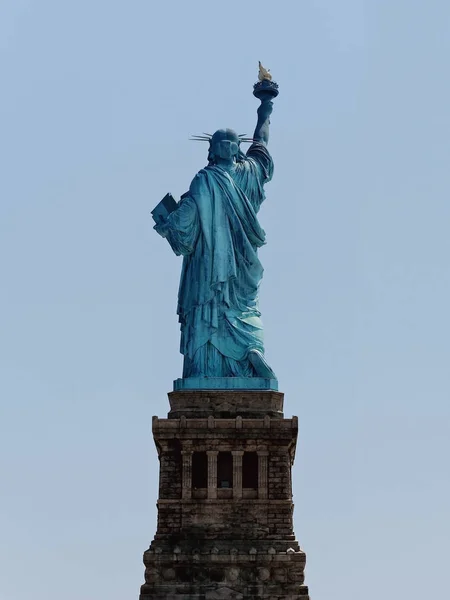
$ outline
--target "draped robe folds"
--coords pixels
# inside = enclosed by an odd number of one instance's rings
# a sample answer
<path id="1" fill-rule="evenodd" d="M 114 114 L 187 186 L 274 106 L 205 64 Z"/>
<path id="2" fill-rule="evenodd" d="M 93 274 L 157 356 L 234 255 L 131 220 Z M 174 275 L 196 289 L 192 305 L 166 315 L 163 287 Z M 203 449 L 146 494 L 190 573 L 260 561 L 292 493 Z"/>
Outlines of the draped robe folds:
<path id="1" fill-rule="evenodd" d="M 254 143 L 245 155 L 228 170 L 219 166 L 208 166 L 200 171 L 193 180 L 188 193 L 183 196 L 178 207 L 158 229 L 167 239 L 176 255 L 184 256 L 178 296 L 178 312 L 181 329 L 180 351 L 185 356 L 183 377 L 203 377 L 256 376 L 247 354 L 253 349 L 264 353 L 262 324 L 258 307 L 258 292 L 263 272 L 256 250 L 265 243 L 265 234 L 257 219 L 257 213 L 265 197 L 263 185 L 272 178 L 273 161 L 266 147 L 260 143 Z"/>

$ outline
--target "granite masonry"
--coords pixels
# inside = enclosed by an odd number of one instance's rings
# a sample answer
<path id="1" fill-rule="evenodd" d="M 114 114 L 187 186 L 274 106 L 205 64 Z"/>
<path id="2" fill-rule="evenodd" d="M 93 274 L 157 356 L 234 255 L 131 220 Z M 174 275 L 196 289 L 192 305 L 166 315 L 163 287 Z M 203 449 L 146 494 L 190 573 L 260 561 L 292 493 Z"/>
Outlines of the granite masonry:
<path id="1" fill-rule="evenodd" d="M 139 600 L 214 600 L 218 599 L 247 600 L 309 600 L 308 589 L 304 584 L 305 554 L 300 548 L 293 531 L 293 512 L 291 470 L 294 461 L 298 428 L 297 416 L 286 420 L 283 415 L 283 393 L 267 390 L 188 390 L 169 393 L 170 409 L 167 420 L 153 417 L 153 435 L 158 452 L 160 465 L 157 532 L 149 548 L 144 554 L 145 580 Z"/>

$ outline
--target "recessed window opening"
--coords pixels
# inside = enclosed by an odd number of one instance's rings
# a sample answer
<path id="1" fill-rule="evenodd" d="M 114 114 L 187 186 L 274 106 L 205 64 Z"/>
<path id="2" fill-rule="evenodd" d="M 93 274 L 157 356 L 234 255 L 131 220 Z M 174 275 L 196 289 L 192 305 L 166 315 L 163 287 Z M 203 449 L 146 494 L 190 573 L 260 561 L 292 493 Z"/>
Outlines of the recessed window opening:
<path id="1" fill-rule="evenodd" d="M 206 452 L 193 452 L 192 459 L 192 486 L 194 489 L 203 488 L 207 488 L 207 483 L 208 461 Z"/>
<path id="2" fill-rule="evenodd" d="M 243 488 L 249 488 L 258 489 L 258 456 L 256 452 L 244 452 L 242 466 L 242 482 Z"/>
<path id="3" fill-rule="evenodd" d="M 219 452 L 217 462 L 217 488 L 233 488 L 233 458 L 231 452 Z"/>

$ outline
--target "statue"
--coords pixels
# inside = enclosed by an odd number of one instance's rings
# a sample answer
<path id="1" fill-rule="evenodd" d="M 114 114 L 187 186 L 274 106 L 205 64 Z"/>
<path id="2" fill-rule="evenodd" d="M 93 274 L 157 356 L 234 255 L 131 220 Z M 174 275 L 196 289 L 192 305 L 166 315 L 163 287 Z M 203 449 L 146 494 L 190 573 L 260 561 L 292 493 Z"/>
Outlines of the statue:
<path id="1" fill-rule="evenodd" d="M 204 134 L 193 139 L 209 142 L 208 165 L 197 173 L 188 190 L 177 204 L 169 193 L 152 212 L 156 224 L 154 228 L 170 245 L 175 254 L 184 256 L 178 298 L 178 312 L 181 331 L 180 351 L 184 356 L 183 380 L 211 378 L 239 378 L 242 387 L 253 388 L 257 377 L 276 381 L 276 376 L 264 357 L 263 331 L 258 304 L 258 293 L 263 271 L 257 251 L 265 242 L 265 233 L 258 221 L 257 214 L 265 196 L 263 186 L 272 179 L 273 162 L 268 150 L 270 116 L 273 109 L 273 100 L 278 94 L 278 85 L 272 81 L 270 73 L 259 63 L 259 81 L 254 86 L 254 94 L 261 102 L 257 112 L 257 124 L 252 138 L 237 134 L 231 129 L 220 129 L 213 134 Z M 252 143 L 245 154 L 240 148 L 243 142 Z"/>

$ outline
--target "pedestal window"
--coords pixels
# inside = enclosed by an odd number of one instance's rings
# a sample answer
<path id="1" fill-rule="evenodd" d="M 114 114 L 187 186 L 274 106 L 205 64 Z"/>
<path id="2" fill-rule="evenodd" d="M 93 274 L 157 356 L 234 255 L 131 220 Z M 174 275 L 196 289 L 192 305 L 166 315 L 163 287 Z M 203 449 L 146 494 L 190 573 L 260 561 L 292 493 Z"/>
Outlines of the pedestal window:
<path id="1" fill-rule="evenodd" d="M 207 497 L 208 479 L 208 457 L 206 452 L 194 451 L 192 455 L 192 478 L 191 482 L 192 488 L 192 498 L 197 499 L 203 499 Z"/>
<path id="2" fill-rule="evenodd" d="M 242 466 L 242 470 L 243 488 L 258 489 L 258 456 L 256 452 L 244 452 Z"/>
<path id="3" fill-rule="evenodd" d="M 233 487 L 233 457 L 231 452 L 219 452 L 217 459 L 217 485 L 218 489 L 229 489 Z"/>

